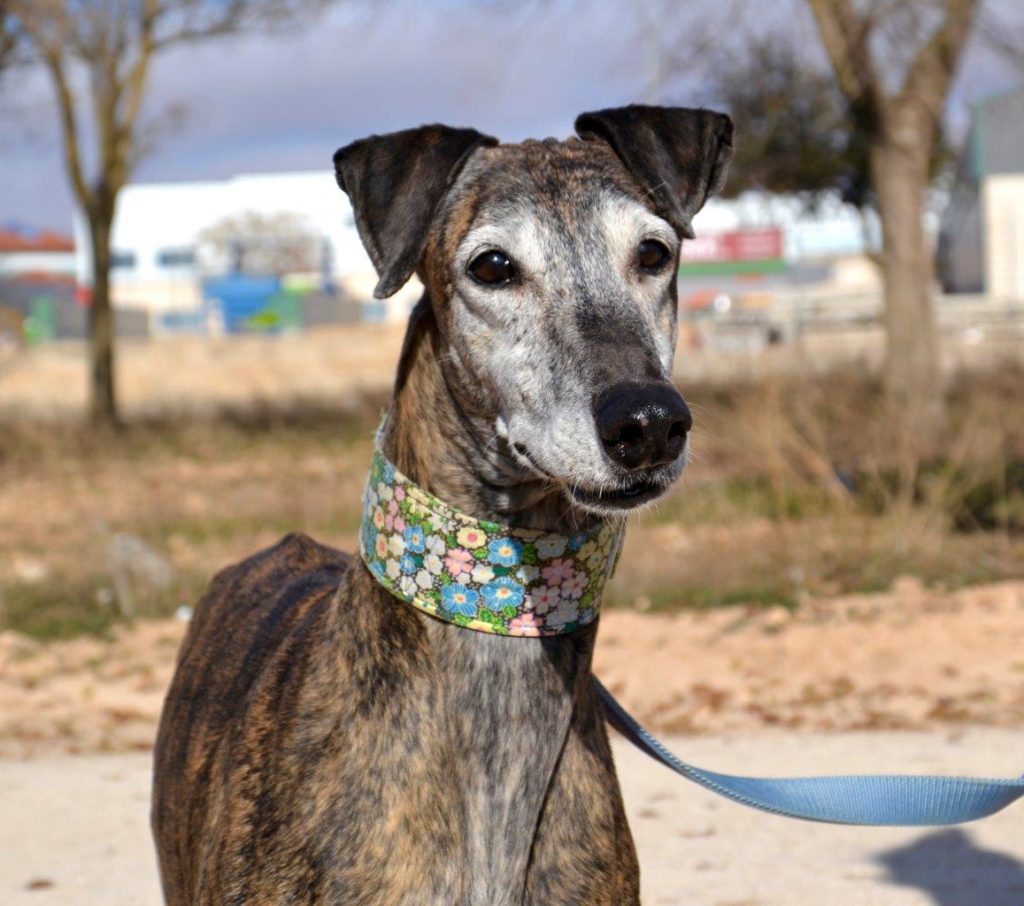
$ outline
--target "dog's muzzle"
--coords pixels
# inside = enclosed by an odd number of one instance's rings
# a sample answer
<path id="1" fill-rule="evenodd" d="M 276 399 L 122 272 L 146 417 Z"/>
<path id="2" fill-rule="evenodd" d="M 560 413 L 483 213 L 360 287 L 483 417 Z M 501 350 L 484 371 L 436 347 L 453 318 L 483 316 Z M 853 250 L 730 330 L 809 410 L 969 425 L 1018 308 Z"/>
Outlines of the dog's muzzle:
<path id="1" fill-rule="evenodd" d="M 675 462 L 683 454 L 693 418 L 682 397 L 672 385 L 663 381 L 621 383 L 608 388 L 596 398 L 592 409 L 598 434 L 607 457 L 617 466 L 633 472 L 648 470 Z"/>

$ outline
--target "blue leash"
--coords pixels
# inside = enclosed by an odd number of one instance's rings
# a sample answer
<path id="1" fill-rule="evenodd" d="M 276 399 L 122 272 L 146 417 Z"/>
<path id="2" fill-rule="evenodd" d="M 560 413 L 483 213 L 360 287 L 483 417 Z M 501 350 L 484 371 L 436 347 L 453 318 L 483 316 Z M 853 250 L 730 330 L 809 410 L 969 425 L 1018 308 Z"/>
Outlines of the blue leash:
<path id="1" fill-rule="evenodd" d="M 687 764 L 671 753 L 624 709 L 595 677 L 595 686 L 605 708 L 608 722 L 639 749 L 682 776 L 720 795 L 747 806 L 783 816 L 827 823 L 880 826 L 931 826 L 957 824 L 986 817 L 1003 809 L 1024 795 L 1024 779 L 978 779 L 955 777 L 900 775 L 829 776 L 800 778 L 757 778 L 720 774 Z"/>

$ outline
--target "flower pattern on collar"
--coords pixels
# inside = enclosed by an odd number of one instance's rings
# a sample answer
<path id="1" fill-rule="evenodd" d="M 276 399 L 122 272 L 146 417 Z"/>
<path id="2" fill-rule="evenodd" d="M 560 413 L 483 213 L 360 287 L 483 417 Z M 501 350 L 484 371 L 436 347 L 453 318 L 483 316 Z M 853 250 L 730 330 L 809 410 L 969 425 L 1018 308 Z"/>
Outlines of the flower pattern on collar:
<path id="1" fill-rule="evenodd" d="M 615 569 L 623 537 L 623 524 L 609 522 L 569 537 L 522 529 L 473 518 L 451 507 L 401 474 L 384 456 L 378 438 L 364 495 L 360 540 L 362 558 L 377 581 L 397 597 L 438 618 L 465 628 L 502 635 L 535 637 L 570 633 L 593 621 L 598 613 L 605 584 Z"/>

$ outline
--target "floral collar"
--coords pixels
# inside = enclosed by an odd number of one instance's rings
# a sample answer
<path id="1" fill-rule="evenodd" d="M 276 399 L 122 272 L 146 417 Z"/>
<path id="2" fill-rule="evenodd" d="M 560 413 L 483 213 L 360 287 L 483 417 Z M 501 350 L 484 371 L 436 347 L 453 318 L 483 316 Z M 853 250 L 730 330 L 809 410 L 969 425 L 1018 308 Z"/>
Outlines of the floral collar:
<path id="1" fill-rule="evenodd" d="M 360 540 L 361 554 L 372 575 L 393 595 L 438 618 L 469 629 L 503 635 L 530 637 L 568 634 L 593 621 L 598 614 L 604 585 L 615 569 L 623 538 L 623 524 L 610 522 L 568 537 L 517 528 L 478 519 L 452 508 L 400 473 L 383 455 L 379 435 L 364 496 Z"/>

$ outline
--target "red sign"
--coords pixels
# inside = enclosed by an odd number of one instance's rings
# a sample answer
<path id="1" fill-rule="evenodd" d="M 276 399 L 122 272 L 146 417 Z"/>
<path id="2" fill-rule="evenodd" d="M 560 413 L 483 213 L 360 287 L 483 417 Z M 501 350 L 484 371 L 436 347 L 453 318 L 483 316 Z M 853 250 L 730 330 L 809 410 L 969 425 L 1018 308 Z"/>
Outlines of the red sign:
<path id="1" fill-rule="evenodd" d="M 698 263 L 775 260 L 783 258 L 783 240 L 782 231 L 774 227 L 769 229 L 732 231 L 702 236 L 683 243 L 681 257 L 682 263 Z"/>

